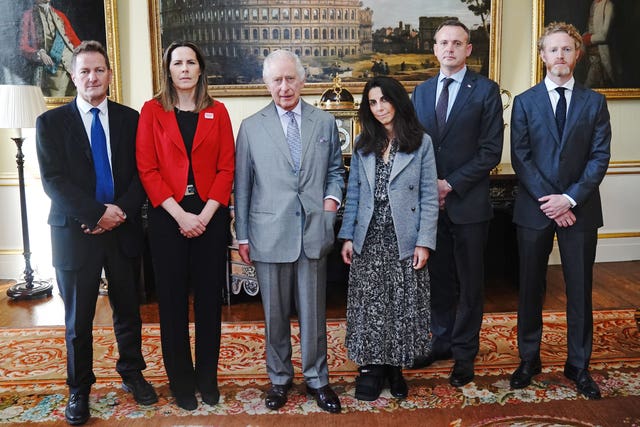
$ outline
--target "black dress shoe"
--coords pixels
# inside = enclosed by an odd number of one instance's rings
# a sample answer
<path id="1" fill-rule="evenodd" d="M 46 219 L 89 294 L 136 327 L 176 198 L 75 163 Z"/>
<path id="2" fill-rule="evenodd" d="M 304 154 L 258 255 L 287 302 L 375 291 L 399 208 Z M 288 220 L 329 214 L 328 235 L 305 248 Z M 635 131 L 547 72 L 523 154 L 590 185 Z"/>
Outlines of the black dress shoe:
<path id="1" fill-rule="evenodd" d="M 329 384 L 324 386 L 316 389 L 311 387 L 307 385 L 307 393 L 315 397 L 317 404 L 321 409 L 330 413 L 341 413 L 341 406 L 340 401 L 337 395 Z"/>
<path id="2" fill-rule="evenodd" d="M 123 378 L 122 387 L 125 391 L 132 394 L 136 402 L 142 405 L 150 405 L 155 403 L 158 401 L 158 397 L 152 385 L 146 381 L 141 374 L 134 376 Z"/>
<path id="3" fill-rule="evenodd" d="M 282 407 L 286 404 L 287 400 L 287 393 L 291 387 L 291 383 L 283 385 L 272 384 L 270 389 L 268 391 L 265 400 L 265 406 L 269 409 L 276 410 Z"/>
<path id="4" fill-rule="evenodd" d="M 359 374 L 355 380 L 355 395 L 356 399 L 366 401 L 374 401 L 378 399 L 384 387 L 387 373 L 385 366 L 377 364 L 362 365 L 358 368 Z"/>
<path id="5" fill-rule="evenodd" d="M 209 392 L 205 392 L 201 391 L 201 397 L 203 402 L 208 405 L 213 406 L 217 405 L 219 401 L 220 397 L 220 393 L 218 389 L 217 388 L 214 390 Z"/>
<path id="6" fill-rule="evenodd" d="M 581 369 L 565 363 L 564 373 L 565 377 L 575 382 L 578 392 L 589 399 L 595 399 L 593 400 L 601 399 L 601 395 L 599 387 L 591 377 L 587 369 Z"/>
<path id="7" fill-rule="evenodd" d="M 68 424 L 73 425 L 81 425 L 86 423 L 90 417 L 89 404 L 89 393 L 72 393 L 69 398 L 65 411 L 65 418 Z"/>
<path id="8" fill-rule="evenodd" d="M 412 366 L 407 369 L 418 369 L 430 366 L 430 365 L 439 360 L 447 360 L 452 358 L 452 353 L 450 350 L 445 352 L 433 352 L 427 356 L 422 356 L 415 358 Z"/>
<path id="9" fill-rule="evenodd" d="M 541 373 L 541 360 L 538 358 L 532 361 L 528 361 L 522 360 L 519 366 L 513 373 L 510 380 L 510 384 L 511 388 L 516 389 L 521 389 L 529 386 L 533 377 L 534 376 Z"/>
<path id="10" fill-rule="evenodd" d="M 473 361 L 461 360 L 456 360 L 452 371 L 449 380 L 450 384 L 455 387 L 461 387 L 471 382 L 474 378 L 474 365 Z"/>
<path id="11" fill-rule="evenodd" d="M 197 399 L 196 399 L 195 395 L 190 393 L 184 394 L 178 394 L 174 395 L 175 401 L 177 406 L 185 410 L 190 411 L 197 409 L 198 405 Z"/>
<path id="12" fill-rule="evenodd" d="M 406 382 L 403 376 L 401 367 L 387 365 L 387 378 L 389 382 L 390 388 L 390 392 L 393 397 L 401 399 L 408 397 L 408 387 Z"/>

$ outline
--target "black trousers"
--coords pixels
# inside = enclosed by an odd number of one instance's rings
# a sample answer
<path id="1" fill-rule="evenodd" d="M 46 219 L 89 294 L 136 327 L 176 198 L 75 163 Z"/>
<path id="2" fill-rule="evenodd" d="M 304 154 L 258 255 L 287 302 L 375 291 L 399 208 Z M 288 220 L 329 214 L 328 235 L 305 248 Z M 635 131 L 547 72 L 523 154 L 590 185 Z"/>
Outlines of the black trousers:
<path id="1" fill-rule="evenodd" d="M 113 325 L 119 353 L 116 369 L 122 377 L 137 374 L 146 367 L 141 350 L 141 320 L 139 310 L 139 297 L 136 272 L 137 260 L 123 255 L 116 237 L 111 231 L 100 235 L 86 237 L 95 240 L 91 254 L 84 265 L 79 270 L 68 270 L 56 269 L 57 282 L 65 307 L 65 337 L 67 352 L 67 382 L 71 393 L 88 393 L 96 378 L 92 370 L 93 352 L 93 340 L 92 331 L 101 274 L 103 267 L 109 284 L 108 296 L 113 312 Z"/>
<path id="2" fill-rule="evenodd" d="M 437 353 L 451 351 L 454 359 L 472 361 L 479 351 L 479 334 L 482 322 L 484 297 L 484 255 L 489 225 L 488 221 L 469 224 L 453 224 L 444 210 L 439 214 L 436 249 L 429 259 L 428 264 L 431 280 L 432 326 L 433 338 L 433 351 Z"/>
<path id="3" fill-rule="evenodd" d="M 520 264 L 520 283 L 518 309 L 518 343 L 519 353 L 522 360 L 531 361 L 539 358 L 543 326 L 542 316 L 548 260 L 553 246 L 554 235 L 556 234 L 560 252 L 567 300 L 567 322 L 568 364 L 580 369 L 588 368 L 592 351 L 593 331 L 592 298 L 592 272 L 595 259 L 597 242 L 597 230 L 581 230 L 572 228 L 559 228 L 553 223 L 543 230 L 536 230 L 520 226 L 517 227 Z"/>
<path id="4" fill-rule="evenodd" d="M 193 394 L 197 388 L 202 392 L 213 392 L 217 387 L 217 369 L 220 345 L 221 327 L 221 309 L 224 285 L 226 281 L 226 257 L 230 234 L 229 227 L 229 209 L 221 206 L 214 215 L 201 236 L 188 239 L 180 234 L 176 221 L 161 207 L 149 209 L 149 239 L 159 306 L 162 348 L 164 365 L 168 375 L 171 390 L 174 395 Z M 192 358 L 189 331 L 189 295 L 192 291 L 195 326 L 195 367 Z M 186 196 L 180 204 L 186 211 L 197 214 L 202 210 L 204 203 L 197 195 Z"/>

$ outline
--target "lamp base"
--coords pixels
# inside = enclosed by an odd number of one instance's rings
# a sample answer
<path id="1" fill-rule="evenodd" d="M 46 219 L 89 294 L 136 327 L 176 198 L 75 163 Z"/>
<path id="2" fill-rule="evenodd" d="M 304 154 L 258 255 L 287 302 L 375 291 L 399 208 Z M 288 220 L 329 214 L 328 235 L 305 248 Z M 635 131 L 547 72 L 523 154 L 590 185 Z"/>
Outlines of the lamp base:
<path id="1" fill-rule="evenodd" d="M 17 283 L 9 288 L 6 293 L 9 298 L 16 299 L 35 299 L 45 297 L 51 297 L 53 285 L 50 281 L 39 281 L 35 280 L 30 283 L 25 282 Z"/>

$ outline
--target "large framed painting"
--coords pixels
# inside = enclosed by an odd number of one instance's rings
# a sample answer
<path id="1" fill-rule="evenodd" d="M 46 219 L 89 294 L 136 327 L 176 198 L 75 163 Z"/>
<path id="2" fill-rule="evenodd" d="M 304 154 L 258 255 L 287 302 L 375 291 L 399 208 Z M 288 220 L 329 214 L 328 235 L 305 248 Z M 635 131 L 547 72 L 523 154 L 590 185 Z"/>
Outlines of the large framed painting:
<path id="1" fill-rule="evenodd" d="M 70 101 L 77 93 L 70 76 L 72 51 L 82 40 L 97 40 L 106 46 L 113 72 L 113 81 L 110 87 L 110 98 L 117 101 L 121 96 L 119 65 L 116 0 L 0 0 L 0 79 L 0 84 L 24 84 L 40 86 L 49 108 Z"/>
<path id="2" fill-rule="evenodd" d="M 581 59 L 576 66 L 574 74 L 577 81 L 604 94 L 609 98 L 636 98 L 640 96 L 640 38 L 637 31 L 640 21 L 640 0 L 534 0 L 533 19 L 533 45 L 532 58 L 534 58 L 532 83 L 538 83 L 544 76 L 544 68 L 537 51 L 536 42 L 547 24 L 554 21 L 561 21 L 573 24 L 583 36 L 584 46 Z"/>
<path id="3" fill-rule="evenodd" d="M 160 88 L 162 50 L 175 40 L 191 40 L 200 46 L 206 56 L 210 89 L 215 96 L 268 95 L 261 78 L 262 59 L 273 50 L 286 49 L 297 52 L 307 70 L 307 83 L 302 94 L 319 94 L 330 87 L 334 77 L 340 77 L 343 86 L 355 93 L 360 92 L 366 80 L 376 74 L 387 74 L 401 80 L 409 91 L 418 83 L 437 74 L 439 65 L 432 49 L 434 32 L 437 26 L 446 19 L 458 18 L 471 29 L 473 52 L 469 60 L 470 67 L 495 80 L 499 80 L 501 0 L 404 0 L 400 3 L 396 0 L 229 0 L 151 0 L 149 4 L 151 43 L 155 92 Z"/>

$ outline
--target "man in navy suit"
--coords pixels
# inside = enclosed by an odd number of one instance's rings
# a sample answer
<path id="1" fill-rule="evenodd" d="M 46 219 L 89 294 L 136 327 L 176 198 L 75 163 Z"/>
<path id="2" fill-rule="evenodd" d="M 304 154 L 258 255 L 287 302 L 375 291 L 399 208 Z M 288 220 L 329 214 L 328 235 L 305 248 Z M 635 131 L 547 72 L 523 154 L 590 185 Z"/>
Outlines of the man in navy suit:
<path id="1" fill-rule="evenodd" d="M 479 348 L 479 334 L 483 317 L 484 255 L 489 223 L 493 215 L 489 194 L 489 173 L 500 161 L 503 143 L 502 104 L 498 84 L 468 69 L 465 62 L 472 50 L 469 28 L 457 20 L 446 20 L 436 29 L 434 51 L 440 62 L 440 74 L 416 87 L 412 99 L 420 120 L 432 139 L 436 159 L 440 212 L 438 220 L 437 249 L 427 261 L 431 277 L 433 351 L 431 356 L 414 361 L 414 368 L 426 366 L 440 359 L 455 358 L 455 363 L 449 381 L 458 388 L 474 379 L 474 360 Z"/>
<path id="2" fill-rule="evenodd" d="M 538 50 L 547 70 L 545 80 L 515 98 L 511 123 L 511 151 L 512 163 L 520 184 L 515 203 L 514 218 L 517 228 L 520 268 L 520 286 L 518 312 L 518 343 L 521 362 L 510 381 L 513 388 L 523 388 L 529 385 L 533 376 L 541 372 L 540 347 L 542 332 L 542 312 L 548 259 L 556 235 L 561 257 L 567 297 L 567 329 L 568 353 L 564 371 L 565 376 L 576 383 L 578 392 L 591 399 L 601 398 L 598 386 L 591 378 L 588 369 L 592 348 L 593 323 L 592 316 L 592 271 L 597 245 L 597 230 L 603 223 L 599 186 L 606 173 L 610 157 L 611 126 L 605 97 L 577 83 L 572 74 L 581 53 L 582 39 L 575 26 L 554 22 L 547 26 L 538 42 Z"/>
<path id="3" fill-rule="evenodd" d="M 74 51 L 72 59 L 72 79 L 79 95 L 70 103 L 42 114 L 36 121 L 36 146 L 44 190 L 52 201 L 48 221 L 51 228 L 52 253 L 58 287 L 65 307 L 67 363 L 67 379 L 70 395 L 64 416 L 70 425 L 84 424 L 89 418 L 89 392 L 96 379 L 92 369 L 92 330 L 101 273 L 104 267 L 109 284 L 108 294 L 113 312 L 114 332 L 117 340 L 119 357 L 115 367 L 123 380 L 123 388 L 132 393 L 137 402 L 145 405 L 157 402 L 157 394 L 140 372 L 146 367 L 141 350 L 141 324 L 135 266 L 142 247 L 143 237 L 140 211 L 145 196 L 138 176 L 135 157 L 135 142 L 138 114 L 134 109 L 107 100 L 107 92 L 112 75 L 107 55 L 102 45 L 94 41 L 84 41 Z M 99 157 L 96 153 L 99 140 L 105 156 Z M 105 160 L 104 167 L 99 169 L 100 159 Z"/>

